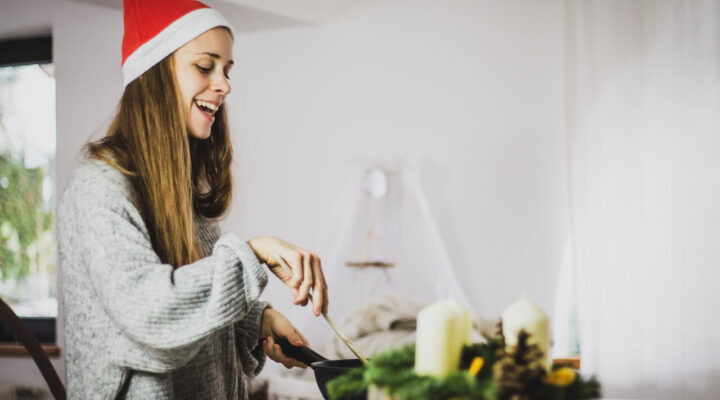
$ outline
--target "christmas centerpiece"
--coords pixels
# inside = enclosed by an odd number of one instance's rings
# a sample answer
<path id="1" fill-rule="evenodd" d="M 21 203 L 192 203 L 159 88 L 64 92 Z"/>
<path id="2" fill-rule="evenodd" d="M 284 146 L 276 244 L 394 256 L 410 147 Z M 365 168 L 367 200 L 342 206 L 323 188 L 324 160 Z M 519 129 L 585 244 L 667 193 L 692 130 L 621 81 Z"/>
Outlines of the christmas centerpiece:
<path id="1" fill-rule="evenodd" d="M 540 399 L 561 400 L 598 398 L 600 394 L 600 385 L 593 379 L 586 380 L 573 369 L 565 367 L 551 368 L 548 355 L 549 345 L 548 322 L 541 310 L 523 298 L 506 308 L 495 335 L 487 338 L 485 343 L 470 344 L 471 314 L 453 299 L 429 305 L 418 314 L 416 344 L 374 355 L 368 364 L 330 382 L 327 387 L 330 398 L 336 400 L 356 397 L 367 391 L 369 400 L 476 399 L 521 400 Z"/>

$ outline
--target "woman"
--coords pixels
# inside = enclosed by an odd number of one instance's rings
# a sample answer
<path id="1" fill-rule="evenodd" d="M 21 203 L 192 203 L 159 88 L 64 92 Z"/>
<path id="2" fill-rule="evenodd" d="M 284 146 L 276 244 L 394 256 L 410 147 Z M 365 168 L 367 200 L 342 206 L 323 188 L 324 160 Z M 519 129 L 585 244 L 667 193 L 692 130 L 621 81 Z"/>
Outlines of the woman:
<path id="1" fill-rule="evenodd" d="M 274 338 L 283 337 L 297 345 L 308 343 L 283 315 L 257 300 L 268 279 L 263 263 L 293 290 L 295 304 L 306 305 L 312 288 L 315 315 L 327 310 L 327 290 L 318 256 L 282 240 L 264 235 L 246 242 L 234 233 L 220 234 L 216 220 L 228 210 L 232 193 L 231 152 L 224 102 L 230 90 L 227 74 L 232 66 L 232 28 L 218 12 L 194 1 L 125 0 L 124 7 L 123 71 L 126 86 L 115 118 L 106 137 L 87 146 L 88 162 L 78 169 L 65 190 L 58 208 L 57 232 L 63 279 L 68 393 L 71 398 L 209 398 L 216 399 L 246 397 L 242 374 L 253 376 L 261 370 L 266 356 L 289 367 L 303 365 L 283 355 Z M 278 255 L 292 267 L 292 277 L 278 268 Z"/>

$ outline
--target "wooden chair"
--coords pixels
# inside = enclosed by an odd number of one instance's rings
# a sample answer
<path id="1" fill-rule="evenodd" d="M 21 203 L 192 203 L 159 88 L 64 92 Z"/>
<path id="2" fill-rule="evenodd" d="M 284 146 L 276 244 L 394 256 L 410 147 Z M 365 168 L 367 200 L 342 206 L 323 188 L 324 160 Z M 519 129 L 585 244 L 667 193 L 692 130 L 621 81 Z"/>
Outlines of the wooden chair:
<path id="1" fill-rule="evenodd" d="M 66 391 L 64 386 L 48 357 L 43 350 L 39 342 L 26 325 L 4 301 L 0 298 L 0 321 L 12 331 L 27 350 L 33 359 L 43 376 L 49 388 L 55 399 L 62 400 L 66 400 Z"/>

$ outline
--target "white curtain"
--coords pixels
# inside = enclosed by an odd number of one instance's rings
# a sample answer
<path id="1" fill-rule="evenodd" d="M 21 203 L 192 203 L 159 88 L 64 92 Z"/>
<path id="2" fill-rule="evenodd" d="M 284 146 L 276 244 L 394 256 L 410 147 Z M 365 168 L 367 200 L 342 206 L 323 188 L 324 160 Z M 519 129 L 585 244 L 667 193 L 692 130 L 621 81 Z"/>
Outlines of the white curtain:
<path id="1" fill-rule="evenodd" d="M 720 398 L 720 1 L 568 0 L 568 146 L 573 243 L 578 285 L 578 309 L 583 372 L 597 375 L 604 387 L 604 397 L 643 398 Z"/>

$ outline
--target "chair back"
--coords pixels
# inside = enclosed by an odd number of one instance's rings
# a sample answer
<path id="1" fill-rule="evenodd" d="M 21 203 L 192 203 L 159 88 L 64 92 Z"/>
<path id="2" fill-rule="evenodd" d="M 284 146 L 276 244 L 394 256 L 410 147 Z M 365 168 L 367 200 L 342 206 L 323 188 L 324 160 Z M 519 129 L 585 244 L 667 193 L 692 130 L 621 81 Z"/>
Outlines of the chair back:
<path id="1" fill-rule="evenodd" d="M 39 342 L 27 326 L 4 301 L 0 298 L 0 321 L 11 330 L 27 350 L 32 357 L 35 363 L 39 369 L 55 399 L 62 400 L 66 400 L 66 391 L 64 386 L 48 357 L 43 350 Z"/>

